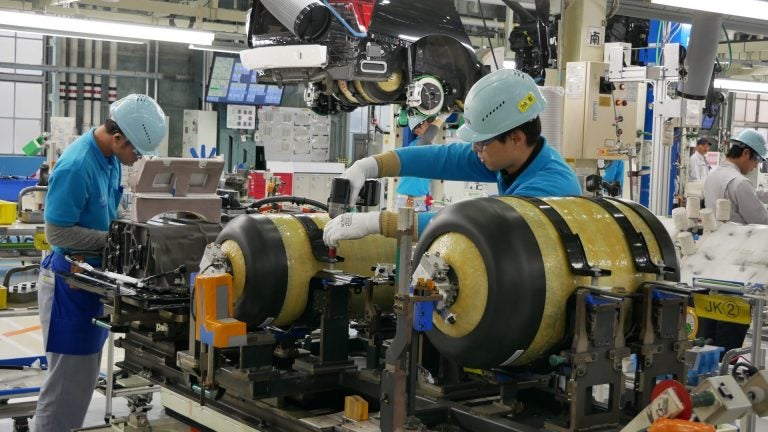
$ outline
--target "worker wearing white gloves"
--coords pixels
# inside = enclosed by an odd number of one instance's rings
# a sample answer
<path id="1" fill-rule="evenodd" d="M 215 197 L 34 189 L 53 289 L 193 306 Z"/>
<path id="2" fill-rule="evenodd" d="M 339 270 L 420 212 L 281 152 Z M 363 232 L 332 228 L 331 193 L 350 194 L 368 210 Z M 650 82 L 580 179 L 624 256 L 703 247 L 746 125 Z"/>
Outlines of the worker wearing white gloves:
<path id="1" fill-rule="evenodd" d="M 497 71 L 482 78 L 469 90 L 465 105 L 465 124 L 458 130 L 458 136 L 467 143 L 421 146 L 404 148 L 356 161 L 343 175 L 351 184 L 351 205 L 353 205 L 366 179 L 407 175 L 433 179 L 480 182 L 497 182 L 501 195 L 515 195 L 537 197 L 581 195 L 581 189 L 576 176 L 572 170 L 541 135 L 541 122 L 539 116 L 546 106 L 546 101 L 531 77 L 519 71 L 506 69 Z M 330 246 L 337 246 L 339 241 L 358 238 L 372 234 L 383 234 L 393 238 L 396 234 L 396 213 L 386 212 L 367 213 L 351 213 L 339 216 L 328 223 L 324 231 L 324 241 Z M 416 220 L 419 235 L 425 227 L 434 213 L 419 213 Z"/>
<path id="2" fill-rule="evenodd" d="M 765 160 L 766 152 L 766 139 L 754 129 L 745 129 L 737 136 L 731 140 L 732 144 L 726 155 L 726 160 L 708 175 L 704 184 L 705 203 L 707 207 L 715 209 L 717 199 L 728 199 L 731 204 L 731 221 L 746 224 L 768 224 L 768 213 L 758 197 L 754 187 L 744 175 L 756 168 L 759 162 Z M 730 323 L 701 318 L 697 336 L 711 339 L 713 344 L 724 348 L 725 352 L 742 346 L 749 326 L 735 323 Z"/>
<path id="3" fill-rule="evenodd" d="M 688 170 L 688 180 L 691 182 L 699 181 L 703 182 L 709 173 L 710 169 L 706 159 L 706 155 L 709 150 L 712 143 L 711 138 L 703 137 L 697 140 L 695 150 L 691 156 L 690 155 Z"/>
<path id="4" fill-rule="evenodd" d="M 147 96 L 134 94 L 119 100 L 110 106 L 110 119 L 82 135 L 63 152 L 50 176 L 45 206 L 45 233 L 53 251 L 42 261 L 37 288 L 41 326 L 48 365 L 48 374 L 41 388 L 34 419 L 36 432 L 68 431 L 82 426 L 99 374 L 102 348 L 107 335 L 106 330 L 92 324 L 92 318 L 103 316 L 103 306 L 98 295 L 69 287 L 62 276 L 73 271 L 64 256 L 74 251 L 91 251 L 93 258 L 85 260 L 91 265 L 101 266 L 101 250 L 105 247 L 110 224 L 116 217 L 122 194 L 121 180 L 123 164 L 130 166 L 143 156 L 154 153 L 166 132 L 165 115 L 156 102 Z"/>

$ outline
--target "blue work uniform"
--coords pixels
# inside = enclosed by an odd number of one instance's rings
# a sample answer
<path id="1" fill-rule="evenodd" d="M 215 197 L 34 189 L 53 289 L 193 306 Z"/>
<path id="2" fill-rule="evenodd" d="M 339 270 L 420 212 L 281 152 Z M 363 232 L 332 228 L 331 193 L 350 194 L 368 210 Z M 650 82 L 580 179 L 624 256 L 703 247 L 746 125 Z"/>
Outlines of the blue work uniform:
<path id="1" fill-rule="evenodd" d="M 105 157 L 96 143 L 91 129 L 68 147 L 59 159 L 50 177 L 45 206 L 45 222 L 62 227 L 78 226 L 105 232 L 105 237 L 110 224 L 116 217 L 117 208 L 122 197 L 121 180 L 121 164 L 116 156 Z M 70 252 L 53 244 L 53 252 L 42 262 L 42 267 L 55 273 L 55 288 L 46 344 L 46 352 L 81 355 L 100 352 L 107 335 L 106 331 L 92 324 L 90 319 L 103 315 L 103 308 L 98 295 L 70 287 L 65 283 L 61 274 L 70 272 L 71 266 L 63 257 Z M 93 265 L 100 265 L 99 258 L 89 260 Z"/>
<path id="2" fill-rule="evenodd" d="M 603 180 L 610 183 L 616 181 L 619 185 L 620 191 L 623 190 L 624 178 L 625 162 L 622 160 L 613 160 L 608 163 L 605 169 Z"/>
<path id="3" fill-rule="evenodd" d="M 400 175 L 417 176 L 433 179 L 479 182 L 497 182 L 499 195 L 514 195 L 532 197 L 571 196 L 581 194 L 581 188 L 575 174 L 555 149 L 548 145 L 545 138 L 540 137 L 531 159 L 522 167 L 520 172 L 510 176 L 501 171 L 493 171 L 487 168 L 472 149 L 472 144 L 462 143 L 443 145 L 433 145 L 403 148 L 395 150 L 400 162 Z M 418 215 L 419 236 L 434 215 L 434 213 L 422 213 Z"/>
<path id="4" fill-rule="evenodd" d="M 107 331 L 92 324 L 91 319 L 103 315 L 103 308 L 98 295 L 68 286 L 62 275 L 71 271 L 71 265 L 64 257 L 69 251 L 53 244 L 53 252 L 42 261 L 38 286 L 40 318 L 49 370 L 41 389 L 34 418 L 35 430 L 39 432 L 54 432 L 74 429 L 82 426 L 99 374 L 102 347 L 107 336 Z M 64 227 L 76 226 L 102 231 L 106 237 L 111 221 L 115 219 L 122 192 L 120 185 L 122 170 L 121 163 L 115 156 L 105 157 L 94 140 L 94 129 L 91 129 L 67 148 L 59 159 L 50 177 L 44 214 L 46 223 Z M 100 258 L 86 259 L 91 265 L 100 266 Z"/>
<path id="5" fill-rule="evenodd" d="M 429 179 L 413 177 L 401 177 L 398 186 L 396 190 L 398 194 L 414 197 L 421 197 L 429 194 L 430 190 L 430 184 L 431 180 Z"/>
<path id="6" fill-rule="evenodd" d="M 424 197 L 430 193 L 430 187 L 431 179 L 405 176 L 404 177 L 400 177 L 398 185 L 396 189 L 397 194 L 412 197 Z M 419 145 L 420 140 L 418 137 L 411 141 L 407 147 L 415 147 Z"/>

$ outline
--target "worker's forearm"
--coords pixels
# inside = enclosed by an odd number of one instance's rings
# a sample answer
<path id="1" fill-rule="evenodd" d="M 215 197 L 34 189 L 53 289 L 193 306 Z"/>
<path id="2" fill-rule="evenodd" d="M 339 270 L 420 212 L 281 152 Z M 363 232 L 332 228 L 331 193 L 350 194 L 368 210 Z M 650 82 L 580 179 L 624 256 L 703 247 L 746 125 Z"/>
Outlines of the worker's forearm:
<path id="1" fill-rule="evenodd" d="M 392 151 L 382 153 L 374 156 L 378 165 L 379 178 L 388 177 L 396 177 L 400 176 L 400 160 L 396 153 Z"/>
<path id="2" fill-rule="evenodd" d="M 393 238 L 397 238 L 398 229 L 397 228 L 398 216 L 396 212 L 389 212 L 384 211 L 380 213 L 379 223 L 380 223 L 381 234 L 387 237 Z M 413 241 L 417 241 L 435 213 L 429 212 L 414 213 Z"/>
<path id="3" fill-rule="evenodd" d="M 47 240 L 50 244 L 59 247 L 72 250 L 97 251 L 106 246 L 107 232 L 77 226 L 65 227 L 47 223 L 45 225 L 45 232 Z"/>

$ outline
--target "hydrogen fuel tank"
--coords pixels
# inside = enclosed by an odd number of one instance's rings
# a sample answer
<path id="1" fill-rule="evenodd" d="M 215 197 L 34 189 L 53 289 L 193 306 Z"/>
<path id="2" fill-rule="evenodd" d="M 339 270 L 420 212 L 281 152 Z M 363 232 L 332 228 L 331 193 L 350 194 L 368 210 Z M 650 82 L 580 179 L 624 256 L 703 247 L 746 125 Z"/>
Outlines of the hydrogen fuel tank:
<path id="1" fill-rule="evenodd" d="M 561 198 L 543 198 L 498 197 L 464 201 L 448 207 L 436 215 L 426 228 L 418 242 L 413 261 L 416 266 L 425 252 L 439 255 L 450 268 L 452 283 L 459 291 L 447 310 L 456 318 L 454 324 L 445 320 L 436 312 L 433 317 L 434 329 L 428 333 L 429 339 L 441 354 L 463 366 L 479 368 L 526 365 L 560 348 L 566 334 L 568 300 L 577 287 L 594 285 L 593 276 L 597 273 L 596 284 L 632 294 L 643 282 L 661 279 L 679 281 L 679 266 L 674 244 L 661 223 L 650 211 L 635 203 L 611 199 L 575 197 Z"/>
<path id="2" fill-rule="evenodd" d="M 250 330 L 268 325 L 285 326 L 292 324 L 304 313 L 308 303 L 311 279 L 321 270 L 329 267 L 328 263 L 318 260 L 312 247 L 322 246 L 322 229 L 329 220 L 328 214 L 323 213 L 296 215 L 284 214 L 239 216 L 226 225 L 216 240 L 226 255 L 232 269 L 234 289 L 234 317 L 246 323 Z M 358 240 L 342 241 L 337 252 L 345 261 L 334 264 L 335 269 L 355 275 L 372 275 L 374 268 L 378 263 L 395 263 L 396 240 L 377 235 Z M 391 287 L 382 287 L 374 292 L 374 301 L 380 308 L 391 310 L 395 290 Z M 361 312 L 363 307 L 362 296 L 353 296 L 350 300 L 352 312 Z"/>

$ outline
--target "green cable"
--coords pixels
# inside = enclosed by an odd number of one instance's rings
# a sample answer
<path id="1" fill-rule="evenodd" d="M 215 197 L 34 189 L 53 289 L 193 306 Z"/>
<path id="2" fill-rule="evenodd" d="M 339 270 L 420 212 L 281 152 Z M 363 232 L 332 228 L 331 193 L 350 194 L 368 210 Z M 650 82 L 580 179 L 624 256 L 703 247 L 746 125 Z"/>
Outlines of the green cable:
<path id="1" fill-rule="evenodd" d="M 663 25 L 663 21 L 660 21 L 658 27 L 657 31 L 656 52 L 656 66 L 659 66 L 660 57 L 661 53 L 660 45 L 661 41 L 661 30 Z"/>

